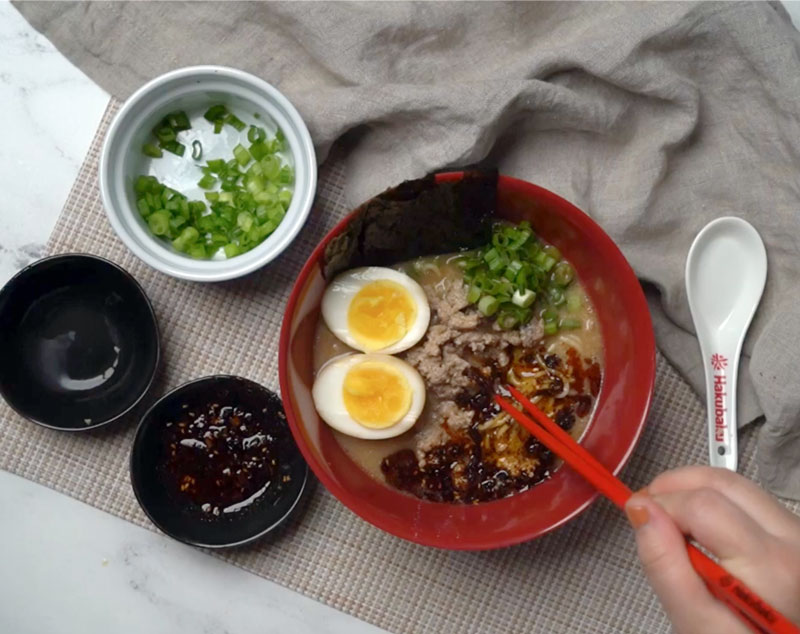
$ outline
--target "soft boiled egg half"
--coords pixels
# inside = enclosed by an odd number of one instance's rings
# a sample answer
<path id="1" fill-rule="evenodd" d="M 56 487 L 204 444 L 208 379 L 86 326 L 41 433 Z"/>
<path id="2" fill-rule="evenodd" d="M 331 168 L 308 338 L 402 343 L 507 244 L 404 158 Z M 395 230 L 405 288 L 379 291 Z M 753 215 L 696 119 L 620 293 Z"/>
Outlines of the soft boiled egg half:
<path id="1" fill-rule="evenodd" d="M 424 292 L 420 285 L 404 273 L 385 267 L 363 267 L 349 270 L 337 276 L 326 288 L 321 303 L 322 318 L 335 336 L 348 345 L 362 352 L 392 354 L 408 349 L 421 340 L 427 329 L 430 319 L 430 308 Z"/>
<path id="2" fill-rule="evenodd" d="M 420 416 L 425 403 L 425 388 L 421 376 L 411 365 L 395 357 L 382 354 L 357 354 L 353 353 L 333 360 L 320 369 L 312 389 L 313 400 L 318 413 L 327 424 L 345 434 L 364 439 L 384 439 L 397 436 L 409 430 Z"/>

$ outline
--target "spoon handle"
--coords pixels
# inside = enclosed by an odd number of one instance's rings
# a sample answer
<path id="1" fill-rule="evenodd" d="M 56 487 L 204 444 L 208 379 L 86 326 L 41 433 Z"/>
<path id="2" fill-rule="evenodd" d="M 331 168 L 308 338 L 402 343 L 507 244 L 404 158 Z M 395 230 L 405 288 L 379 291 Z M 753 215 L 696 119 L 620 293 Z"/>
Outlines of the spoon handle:
<path id="1" fill-rule="evenodd" d="M 706 346 L 701 345 L 706 382 L 708 427 L 709 461 L 712 466 L 721 467 L 736 471 L 738 460 L 736 406 L 737 377 L 740 353 L 740 346 L 721 345 L 717 342 Z"/>

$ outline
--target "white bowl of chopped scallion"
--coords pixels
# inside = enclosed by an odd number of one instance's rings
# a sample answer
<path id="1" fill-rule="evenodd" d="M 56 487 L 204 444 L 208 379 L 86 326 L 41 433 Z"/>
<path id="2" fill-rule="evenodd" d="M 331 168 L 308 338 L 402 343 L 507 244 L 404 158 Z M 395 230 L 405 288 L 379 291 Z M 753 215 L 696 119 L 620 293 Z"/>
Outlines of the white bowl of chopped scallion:
<path id="1" fill-rule="evenodd" d="M 291 243 L 308 217 L 316 186 L 316 160 L 309 132 L 295 108 L 277 89 L 259 78 L 238 70 L 211 65 L 176 70 L 150 81 L 127 100 L 109 128 L 100 163 L 100 184 L 104 205 L 113 228 L 125 244 L 147 264 L 171 276 L 198 281 L 219 281 L 245 275 L 273 260 Z"/>

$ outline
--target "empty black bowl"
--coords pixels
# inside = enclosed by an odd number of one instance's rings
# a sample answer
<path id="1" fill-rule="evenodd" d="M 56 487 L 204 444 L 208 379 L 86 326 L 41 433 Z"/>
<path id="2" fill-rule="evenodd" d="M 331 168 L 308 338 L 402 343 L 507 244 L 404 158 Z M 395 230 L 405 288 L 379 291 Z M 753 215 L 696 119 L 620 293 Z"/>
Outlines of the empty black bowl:
<path id="1" fill-rule="evenodd" d="M 160 356 L 158 327 L 153 309 L 143 290 L 131 275 L 113 263 L 95 256 L 80 254 L 65 254 L 42 259 L 22 270 L 0 290 L 0 393 L 10 406 L 23 416 L 38 424 L 58 430 L 79 431 L 96 428 L 119 419 L 132 410 L 147 392 L 154 379 Z"/>
<path id="2" fill-rule="evenodd" d="M 168 535 L 190 545 L 207 548 L 222 548 L 242 545 L 265 535 L 281 525 L 297 507 L 307 483 L 308 469 L 291 435 L 280 398 L 274 393 L 253 381 L 235 376 L 220 375 L 198 379 L 175 389 L 156 402 L 143 416 L 134 439 L 130 465 L 133 490 L 142 508 L 155 525 Z"/>

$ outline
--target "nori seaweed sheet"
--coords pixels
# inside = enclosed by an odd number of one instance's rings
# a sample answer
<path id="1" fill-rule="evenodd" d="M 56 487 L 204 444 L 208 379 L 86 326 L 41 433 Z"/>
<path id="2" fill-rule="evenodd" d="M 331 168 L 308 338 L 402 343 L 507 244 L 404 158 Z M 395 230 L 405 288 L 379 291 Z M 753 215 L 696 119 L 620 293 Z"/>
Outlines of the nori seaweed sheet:
<path id="1" fill-rule="evenodd" d="M 481 246 L 490 240 L 492 220 L 495 212 L 497 196 L 497 170 L 475 170 L 466 172 L 460 181 L 437 183 L 434 175 L 405 182 L 374 197 L 356 209 L 356 214 L 346 230 L 331 241 L 326 248 L 322 270 L 325 278 L 330 279 L 342 270 L 362 266 L 386 266 L 417 257 L 457 251 Z"/>

